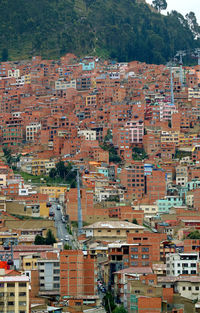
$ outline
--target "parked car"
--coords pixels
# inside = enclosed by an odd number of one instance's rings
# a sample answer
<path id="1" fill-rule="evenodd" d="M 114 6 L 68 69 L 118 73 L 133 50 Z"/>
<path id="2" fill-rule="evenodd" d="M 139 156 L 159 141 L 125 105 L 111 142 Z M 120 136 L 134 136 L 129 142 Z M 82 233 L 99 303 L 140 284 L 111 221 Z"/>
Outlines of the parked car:
<path id="1" fill-rule="evenodd" d="M 65 241 L 69 241 L 70 240 L 69 235 L 65 235 Z"/>

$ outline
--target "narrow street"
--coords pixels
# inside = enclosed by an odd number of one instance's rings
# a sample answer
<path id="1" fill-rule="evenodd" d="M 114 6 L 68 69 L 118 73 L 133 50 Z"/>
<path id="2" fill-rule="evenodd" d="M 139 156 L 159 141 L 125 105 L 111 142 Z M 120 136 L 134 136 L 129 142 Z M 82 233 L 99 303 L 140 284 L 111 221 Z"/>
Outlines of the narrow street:
<path id="1" fill-rule="evenodd" d="M 68 233 L 67 227 L 67 223 L 62 221 L 62 206 L 60 205 L 59 204 L 60 208 L 61 209 L 57 209 L 58 204 L 56 203 L 52 203 L 52 210 L 55 214 L 54 218 L 55 222 L 55 226 L 57 230 L 57 238 L 65 244 L 65 243 L 72 247 L 74 249 L 76 249 L 76 245 L 74 243 L 73 236 Z"/>

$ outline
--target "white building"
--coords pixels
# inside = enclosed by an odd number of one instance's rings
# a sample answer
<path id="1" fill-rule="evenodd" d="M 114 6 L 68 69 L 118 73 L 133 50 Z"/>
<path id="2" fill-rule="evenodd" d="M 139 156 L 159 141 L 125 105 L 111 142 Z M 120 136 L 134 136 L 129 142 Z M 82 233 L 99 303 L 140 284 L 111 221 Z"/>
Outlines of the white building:
<path id="1" fill-rule="evenodd" d="M 188 175 L 187 166 L 177 166 L 176 169 L 176 185 L 178 185 L 185 186 L 188 181 Z"/>
<path id="2" fill-rule="evenodd" d="M 78 133 L 79 136 L 84 136 L 85 138 L 85 140 L 96 140 L 96 131 L 88 129 L 89 130 L 79 130 Z"/>
<path id="3" fill-rule="evenodd" d="M 197 269 L 199 258 L 197 253 L 170 253 L 168 254 L 167 255 L 166 261 L 167 269 L 167 275 L 170 276 L 177 276 L 185 274 L 188 275 L 193 275 L 197 274 L 198 270 Z"/>
<path id="4" fill-rule="evenodd" d="M 55 81 L 55 90 L 65 90 L 71 88 L 77 89 L 76 88 L 76 81 L 75 79 L 68 81 L 67 81 L 63 79 L 58 79 L 60 80 Z"/>
<path id="5" fill-rule="evenodd" d="M 179 293 L 182 297 L 192 300 L 200 300 L 200 277 L 198 276 L 190 276 L 186 275 L 188 276 L 178 276 L 180 277 L 172 276 L 162 276 L 158 277 L 158 286 L 165 288 L 173 288 L 175 292 L 175 293 Z"/>
<path id="6" fill-rule="evenodd" d="M 11 69 L 13 70 L 8 70 L 8 77 L 10 77 L 19 78 L 20 76 L 20 70 L 18 69 Z"/>
<path id="7" fill-rule="evenodd" d="M 35 139 L 35 135 L 41 128 L 41 124 L 39 123 L 31 123 L 31 124 L 26 126 L 26 141 L 34 141 Z"/>

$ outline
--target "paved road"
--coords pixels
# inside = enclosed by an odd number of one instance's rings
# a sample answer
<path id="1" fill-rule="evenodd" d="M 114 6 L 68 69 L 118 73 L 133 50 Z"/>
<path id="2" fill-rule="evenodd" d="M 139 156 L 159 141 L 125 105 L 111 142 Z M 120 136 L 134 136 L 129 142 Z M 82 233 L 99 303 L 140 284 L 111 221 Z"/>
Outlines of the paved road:
<path id="1" fill-rule="evenodd" d="M 64 243 L 68 243 L 74 250 L 75 248 L 75 246 L 73 238 L 68 232 L 67 227 L 67 223 L 62 221 L 62 208 L 60 205 L 60 210 L 57 209 L 57 205 L 58 204 L 54 203 L 52 205 L 52 210 L 55 214 L 55 226 L 57 230 L 57 238 Z M 65 240 L 65 236 L 67 236 L 69 237 L 69 241 Z"/>

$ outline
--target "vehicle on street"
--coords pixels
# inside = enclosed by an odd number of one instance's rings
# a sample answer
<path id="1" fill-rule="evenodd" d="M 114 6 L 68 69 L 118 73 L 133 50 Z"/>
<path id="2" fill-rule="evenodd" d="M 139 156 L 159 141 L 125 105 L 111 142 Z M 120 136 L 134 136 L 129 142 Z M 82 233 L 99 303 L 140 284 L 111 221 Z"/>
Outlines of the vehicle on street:
<path id="1" fill-rule="evenodd" d="M 70 240 L 69 235 L 65 235 L 65 241 L 69 241 Z"/>

